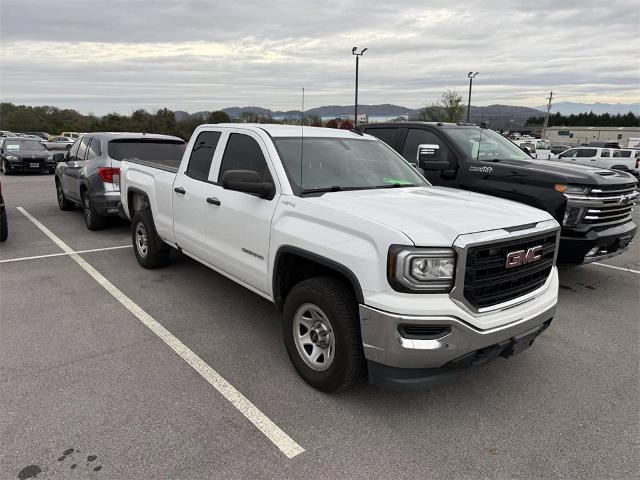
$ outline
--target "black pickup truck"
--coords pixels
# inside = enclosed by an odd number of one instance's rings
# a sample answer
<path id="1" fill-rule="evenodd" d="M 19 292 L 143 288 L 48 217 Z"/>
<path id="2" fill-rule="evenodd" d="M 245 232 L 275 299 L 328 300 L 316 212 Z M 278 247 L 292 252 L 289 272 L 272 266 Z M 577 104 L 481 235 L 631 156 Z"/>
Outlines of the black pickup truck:
<path id="1" fill-rule="evenodd" d="M 408 161 L 423 169 L 427 178 L 432 184 L 475 191 L 524 203 L 548 211 L 562 226 L 561 240 L 558 261 L 564 264 L 577 264 L 590 262 L 617 255 L 627 250 L 638 228 L 632 221 L 632 209 L 639 196 L 636 190 L 636 179 L 629 173 L 550 161 L 534 160 L 514 144 L 490 129 L 471 124 L 455 123 L 403 122 L 394 123 L 369 124 L 358 127 L 361 132 L 377 137 L 399 152 Z"/>

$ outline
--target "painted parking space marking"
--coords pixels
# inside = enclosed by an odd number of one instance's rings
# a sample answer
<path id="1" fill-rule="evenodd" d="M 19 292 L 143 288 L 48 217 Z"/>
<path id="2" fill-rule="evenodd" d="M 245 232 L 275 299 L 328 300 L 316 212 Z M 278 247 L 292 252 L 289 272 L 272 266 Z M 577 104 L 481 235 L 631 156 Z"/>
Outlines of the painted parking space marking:
<path id="1" fill-rule="evenodd" d="M 634 270 L 629 268 L 610 265 L 597 262 L 594 262 L 590 264 L 593 265 L 619 270 L 637 274 L 640 274 L 640 270 Z"/>
<path id="2" fill-rule="evenodd" d="M 23 257 L 8 259 L 0 260 L 0 263 L 7 263 L 30 260 L 70 255 L 70 252 L 60 252 L 62 253 L 49 254 L 33 256 Z M 106 251 L 119 249 L 132 248 L 132 245 L 124 245 L 122 246 L 117 246 L 100 248 L 92 249 L 85 250 L 73 251 L 73 253 L 80 254 L 86 253 Z"/>
<path id="3" fill-rule="evenodd" d="M 282 453 L 290 459 L 306 451 L 282 430 L 241 393 L 204 361 L 108 280 L 87 262 L 74 250 L 22 207 L 16 208 L 37 227 L 67 255 L 71 258 L 99 284 L 147 327 L 161 339 L 195 370 L 271 441 Z"/>

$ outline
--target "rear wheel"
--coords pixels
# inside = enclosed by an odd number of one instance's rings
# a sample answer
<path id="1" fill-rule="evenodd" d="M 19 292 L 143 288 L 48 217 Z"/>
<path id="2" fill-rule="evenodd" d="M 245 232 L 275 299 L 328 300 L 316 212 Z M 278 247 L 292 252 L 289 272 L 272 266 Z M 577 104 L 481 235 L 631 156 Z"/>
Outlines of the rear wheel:
<path id="1" fill-rule="evenodd" d="M 60 183 L 56 178 L 56 189 L 58 205 L 61 210 L 66 211 L 72 210 L 74 208 L 74 204 L 68 200 L 65 196 Z"/>
<path id="2" fill-rule="evenodd" d="M 89 194 L 87 190 L 82 191 L 82 202 L 83 214 L 87 228 L 90 230 L 98 230 L 103 229 L 106 225 L 106 218 L 98 214 L 95 209 L 92 202 Z"/>
<path id="3" fill-rule="evenodd" d="M 135 254 L 139 264 L 145 268 L 151 269 L 164 266 L 169 263 L 170 255 L 170 247 L 163 243 L 157 234 L 153 223 L 153 219 L 149 208 L 136 212 L 132 220 L 132 240 Z"/>
<path id="4" fill-rule="evenodd" d="M 341 280 L 329 277 L 318 277 L 303 281 L 294 287 L 286 298 L 283 312 L 284 322 L 283 330 L 284 340 L 289 356 L 296 370 L 305 381 L 317 389 L 328 392 L 334 392 L 346 389 L 356 382 L 363 369 L 364 359 L 359 329 L 359 320 L 357 310 L 357 302 L 349 286 Z"/>

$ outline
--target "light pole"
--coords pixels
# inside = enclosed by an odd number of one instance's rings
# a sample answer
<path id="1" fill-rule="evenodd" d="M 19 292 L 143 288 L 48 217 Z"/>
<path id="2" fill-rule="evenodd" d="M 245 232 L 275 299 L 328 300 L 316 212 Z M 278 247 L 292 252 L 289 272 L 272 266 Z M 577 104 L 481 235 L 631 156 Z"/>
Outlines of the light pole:
<path id="1" fill-rule="evenodd" d="M 357 126 L 358 122 L 358 83 L 359 63 L 359 59 L 367 50 L 367 48 L 362 49 L 360 53 L 357 52 L 358 47 L 352 47 L 352 55 L 356 55 L 356 65 L 355 88 L 355 99 L 354 126 Z"/>
<path id="2" fill-rule="evenodd" d="M 549 115 L 554 92 L 550 91 L 549 97 L 545 98 L 548 100 L 548 104 L 546 114 L 545 114 L 543 130 L 542 135 L 542 139 L 546 139 L 546 135 L 548 126 Z"/>
<path id="3" fill-rule="evenodd" d="M 471 102 L 472 82 L 475 77 L 476 77 L 479 72 L 470 72 L 468 73 L 469 83 L 469 93 L 468 97 L 467 116 L 466 120 L 468 124 L 470 120 L 470 108 Z"/>

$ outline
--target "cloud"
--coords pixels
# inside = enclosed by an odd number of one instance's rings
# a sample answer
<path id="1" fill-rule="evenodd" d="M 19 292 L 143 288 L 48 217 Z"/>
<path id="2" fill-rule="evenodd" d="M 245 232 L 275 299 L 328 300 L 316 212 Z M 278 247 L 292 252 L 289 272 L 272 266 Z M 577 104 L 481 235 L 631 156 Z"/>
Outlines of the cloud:
<path id="1" fill-rule="evenodd" d="M 627 102 L 640 99 L 640 40 L 636 34 L 640 14 L 636 1 L 537 1 L 534 8 L 526 1 L 397 1 L 384 3 L 355 1 L 249 1 L 227 2 L 195 1 L 113 1 L 62 0 L 46 7 L 34 0 L 1 0 L 0 27 L 2 46 L 0 61 L 0 90 L 2 101 L 33 104 L 51 104 L 100 113 L 164 107 L 194 111 L 238 105 L 258 105 L 282 110 L 299 107 L 301 86 L 305 87 L 308 106 L 353 103 L 354 60 L 350 53 L 352 45 L 370 48 L 361 60 L 360 95 L 361 103 L 394 103 L 415 107 L 434 101 L 447 87 L 466 93 L 468 70 L 480 71 L 474 85 L 474 104 L 504 103 L 539 106 L 550 89 L 558 93 L 558 100 Z"/>

